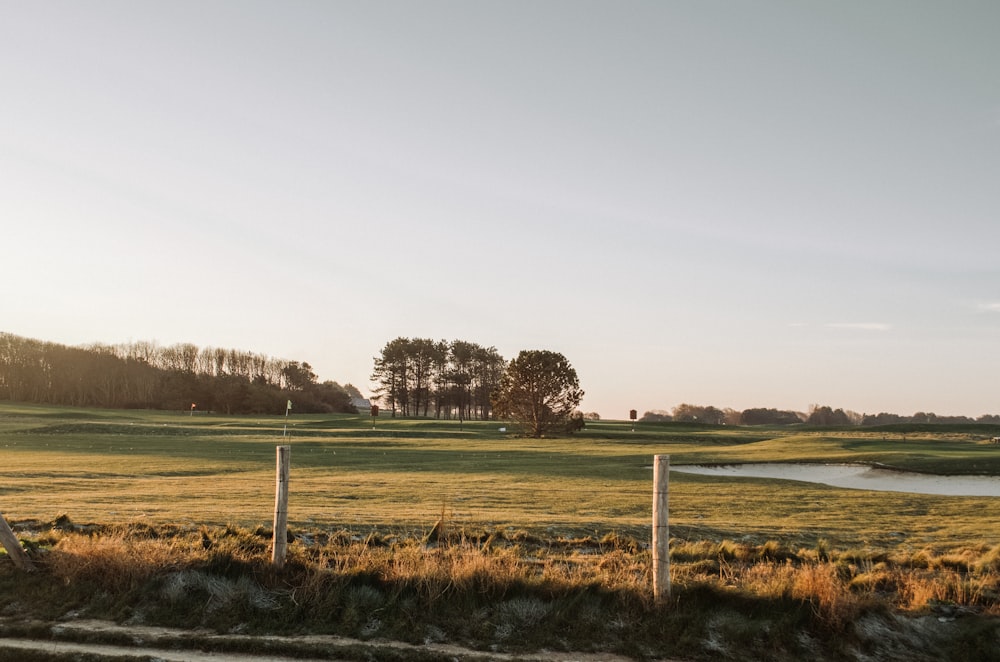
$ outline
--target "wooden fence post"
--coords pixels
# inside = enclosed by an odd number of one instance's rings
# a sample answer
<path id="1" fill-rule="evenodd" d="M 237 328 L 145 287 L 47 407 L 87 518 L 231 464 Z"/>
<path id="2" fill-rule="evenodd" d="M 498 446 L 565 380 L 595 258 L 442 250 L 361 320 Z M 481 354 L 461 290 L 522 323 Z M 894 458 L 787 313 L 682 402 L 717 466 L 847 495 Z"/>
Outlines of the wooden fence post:
<path id="1" fill-rule="evenodd" d="M 288 486 L 290 474 L 290 452 L 291 446 L 276 446 L 276 490 L 273 533 L 272 565 L 280 570 L 283 566 L 285 561 L 287 549 L 287 528 Z"/>
<path id="2" fill-rule="evenodd" d="M 668 524 L 669 514 L 669 455 L 656 455 L 654 459 L 653 471 L 654 479 L 653 514 L 652 546 L 653 558 L 653 586 L 654 600 L 658 602 L 664 601 L 669 598 L 670 594 L 669 528 Z"/>
<path id="3" fill-rule="evenodd" d="M 0 512 L 0 541 L 17 567 L 27 572 L 34 570 L 34 566 L 30 559 L 24 551 L 19 541 Z"/>

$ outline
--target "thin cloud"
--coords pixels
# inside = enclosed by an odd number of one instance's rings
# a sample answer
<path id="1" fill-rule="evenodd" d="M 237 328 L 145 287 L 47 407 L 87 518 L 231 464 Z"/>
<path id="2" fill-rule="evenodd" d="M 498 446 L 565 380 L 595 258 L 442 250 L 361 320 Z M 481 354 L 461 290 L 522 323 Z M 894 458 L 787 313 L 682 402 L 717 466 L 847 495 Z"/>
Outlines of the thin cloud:
<path id="1" fill-rule="evenodd" d="M 884 332 L 892 329 L 891 325 L 884 323 L 829 323 L 825 325 L 829 328 Z"/>
<path id="2" fill-rule="evenodd" d="M 989 302 L 987 303 L 981 303 L 978 305 L 978 309 L 983 312 L 1000 312 L 1000 302 Z"/>

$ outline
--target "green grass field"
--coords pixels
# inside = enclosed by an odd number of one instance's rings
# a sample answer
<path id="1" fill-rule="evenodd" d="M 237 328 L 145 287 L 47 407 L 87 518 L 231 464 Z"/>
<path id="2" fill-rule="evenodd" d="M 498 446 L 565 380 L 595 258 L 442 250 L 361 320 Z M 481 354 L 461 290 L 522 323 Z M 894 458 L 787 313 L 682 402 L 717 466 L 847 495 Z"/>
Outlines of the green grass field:
<path id="1" fill-rule="evenodd" d="M 651 516 L 653 455 L 670 454 L 672 464 L 763 462 L 872 462 L 929 473 L 1000 475 L 1000 446 L 987 443 L 999 430 L 989 426 L 819 430 L 788 428 L 738 428 L 651 424 L 599 421 L 572 438 L 533 440 L 499 432 L 500 423 L 378 418 L 374 431 L 369 416 L 292 416 L 284 438 L 284 417 L 232 417 L 161 412 L 84 410 L 0 403 L 0 512 L 10 519 L 50 521 L 63 514 L 75 522 L 269 526 L 274 506 L 275 446 L 292 445 L 289 516 L 292 529 L 427 530 L 444 514 L 450 525 L 471 530 L 513 529 L 558 536 L 603 535 L 611 531 L 646 539 Z M 673 473 L 671 479 L 671 535 L 680 540 L 778 541 L 788 545 L 816 545 L 821 539 L 834 546 L 887 548 L 995 544 L 1000 526 L 1000 504 L 996 498 L 946 497 L 842 489 L 787 481 L 711 477 Z"/>
<path id="2" fill-rule="evenodd" d="M 229 417 L 162 412 L 72 410 L 0 403 L 0 508 L 41 571 L 22 573 L 11 563 L 0 563 L 0 602 L 16 606 L 19 618 L 0 617 L 0 642 L 79 615 L 122 622 L 261 634 L 329 633 L 363 639 L 455 642 L 484 651 L 611 651 L 637 659 L 842 660 L 846 659 L 927 660 L 999 660 L 1000 560 L 1000 497 L 948 497 L 842 489 L 800 482 L 672 473 L 670 489 L 672 594 L 665 604 L 653 600 L 650 540 L 653 456 L 669 453 L 672 464 L 787 462 L 869 462 L 928 473 L 1000 475 L 1000 447 L 988 442 L 999 430 L 986 426 L 867 429 L 736 428 L 667 424 L 594 423 L 573 438 L 533 440 L 498 431 L 501 423 L 379 419 L 374 427 L 367 416 L 294 416 L 285 438 L 283 417 Z M 276 445 L 291 444 L 289 522 L 295 538 L 282 571 L 270 564 Z M 378 658 L 367 648 L 351 659 L 435 659 L 420 655 Z"/>

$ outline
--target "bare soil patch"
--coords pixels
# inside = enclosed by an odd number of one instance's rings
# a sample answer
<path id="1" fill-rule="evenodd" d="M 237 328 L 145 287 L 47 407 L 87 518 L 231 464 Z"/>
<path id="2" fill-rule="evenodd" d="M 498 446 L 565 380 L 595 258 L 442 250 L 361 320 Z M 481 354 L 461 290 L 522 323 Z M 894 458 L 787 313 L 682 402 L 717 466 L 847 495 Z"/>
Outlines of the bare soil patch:
<path id="1" fill-rule="evenodd" d="M 630 662 L 630 658 L 607 654 L 549 652 L 513 655 L 496 652 L 479 651 L 452 645 L 436 643 L 416 645 L 384 640 L 365 641 L 343 637 L 320 635 L 282 636 L 258 636 L 214 633 L 204 630 L 189 630 L 137 625 L 120 625 L 106 620 L 82 619 L 54 624 L 51 629 L 52 639 L 13 637 L 0 637 L 0 659 L 7 659 L 5 655 L 25 650 L 49 652 L 54 656 L 92 655 L 128 658 L 144 657 L 171 662 L 327 662 L 334 660 L 380 659 L 379 651 L 392 653 L 391 658 L 445 659 L 463 662 L 491 661 L 586 662 Z M 261 652 L 227 652 L 227 648 L 245 650 L 259 649 Z M 309 651 L 317 651 L 316 657 L 302 657 Z"/>

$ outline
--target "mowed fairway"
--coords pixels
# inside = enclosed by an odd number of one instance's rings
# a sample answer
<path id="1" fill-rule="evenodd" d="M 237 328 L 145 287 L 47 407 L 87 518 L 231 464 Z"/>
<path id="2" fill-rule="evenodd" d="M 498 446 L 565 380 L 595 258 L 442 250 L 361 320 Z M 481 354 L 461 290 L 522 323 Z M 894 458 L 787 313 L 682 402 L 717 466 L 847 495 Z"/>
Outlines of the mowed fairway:
<path id="1" fill-rule="evenodd" d="M 501 423 L 378 419 L 374 431 L 368 416 L 292 416 L 284 439 L 284 417 L 234 417 L 157 412 L 84 410 L 0 403 L 0 510 L 8 519 L 50 521 L 63 514 L 76 523 L 148 522 L 152 524 L 270 526 L 274 504 L 276 445 L 291 445 L 289 521 L 293 530 L 428 531 L 443 514 L 448 525 L 469 531 L 523 530 L 549 537 L 602 536 L 613 531 L 646 540 L 651 516 L 653 455 L 670 454 L 672 465 L 717 462 L 873 462 L 919 471 L 1000 475 L 1000 446 L 988 443 L 996 429 L 987 427 L 900 432 L 853 430 L 825 431 L 779 428 L 736 428 L 638 424 L 634 433 L 627 422 L 593 422 L 581 435 L 551 440 L 524 439 L 498 431 Z M 995 544 L 1000 531 L 1000 499 L 993 497 L 947 497 L 843 489 L 790 481 L 713 477 L 673 473 L 670 481 L 671 536 L 687 540 L 780 541 L 790 545 L 890 548 Z"/>

